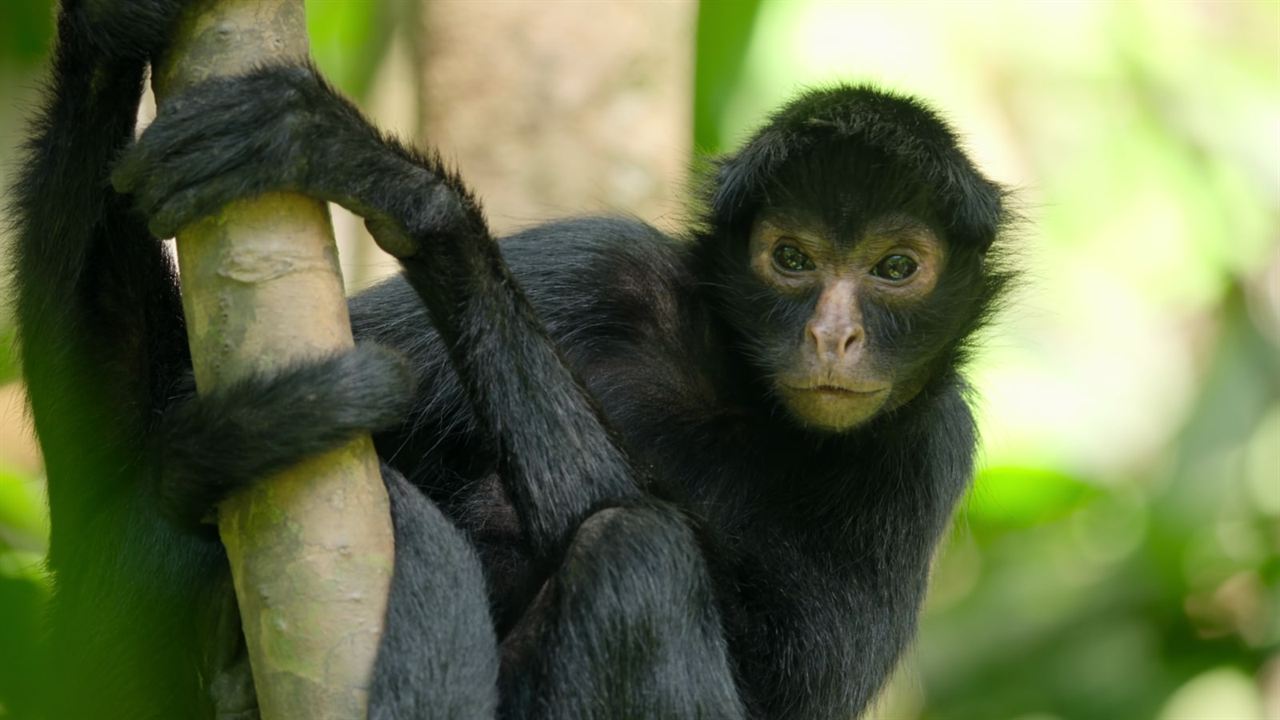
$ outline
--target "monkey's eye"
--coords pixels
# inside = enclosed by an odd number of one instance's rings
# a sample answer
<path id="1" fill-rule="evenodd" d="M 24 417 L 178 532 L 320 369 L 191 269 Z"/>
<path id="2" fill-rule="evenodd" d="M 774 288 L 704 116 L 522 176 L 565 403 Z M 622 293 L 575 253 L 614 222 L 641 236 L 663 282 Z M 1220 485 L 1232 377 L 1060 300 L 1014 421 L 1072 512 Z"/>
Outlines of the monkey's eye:
<path id="1" fill-rule="evenodd" d="M 792 245 L 780 245 L 774 250 L 773 257 L 775 263 L 779 268 L 789 272 L 803 272 L 815 270 L 816 268 L 812 260 L 800 250 Z"/>
<path id="2" fill-rule="evenodd" d="M 883 258 L 872 270 L 872 275 L 891 281 L 902 281 L 914 274 L 918 268 L 917 262 L 908 256 L 896 254 Z"/>

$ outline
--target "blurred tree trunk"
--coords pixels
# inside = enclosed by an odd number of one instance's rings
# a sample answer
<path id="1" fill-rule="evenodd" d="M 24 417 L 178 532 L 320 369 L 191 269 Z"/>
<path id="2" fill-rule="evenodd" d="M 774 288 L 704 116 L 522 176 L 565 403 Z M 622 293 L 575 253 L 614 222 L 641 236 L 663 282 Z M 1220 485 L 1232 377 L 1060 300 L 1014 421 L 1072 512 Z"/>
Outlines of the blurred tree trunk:
<path id="1" fill-rule="evenodd" d="M 495 231 L 501 232 L 566 215 L 622 211 L 669 227 L 682 209 L 679 198 L 690 156 L 696 2 L 548 2 L 421 0 L 419 44 L 421 141 L 454 162 L 483 203 Z"/>

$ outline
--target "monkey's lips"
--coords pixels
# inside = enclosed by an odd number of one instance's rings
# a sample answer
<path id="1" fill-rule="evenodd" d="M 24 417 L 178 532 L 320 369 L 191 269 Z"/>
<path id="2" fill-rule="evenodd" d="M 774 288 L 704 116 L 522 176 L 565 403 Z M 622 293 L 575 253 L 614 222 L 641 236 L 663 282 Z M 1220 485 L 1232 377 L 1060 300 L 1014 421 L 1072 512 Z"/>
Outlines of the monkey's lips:
<path id="1" fill-rule="evenodd" d="M 815 384 L 806 386 L 789 386 L 792 391 L 806 393 L 812 393 L 833 398 L 862 399 L 869 398 L 888 391 L 889 386 L 875 387 L 854 387 L 831 384 Z"/>
<path id="2" fill-rule="evenodd" d="M 891 385 L 816 383 L 803 382 L 795 384 L 783 384 L 779 387 L 782 401 L 789 411 L 805 425 L 832 432 L 842 432 L 857 426 L 871 417 L 883 407 L 889 396 Z"/>

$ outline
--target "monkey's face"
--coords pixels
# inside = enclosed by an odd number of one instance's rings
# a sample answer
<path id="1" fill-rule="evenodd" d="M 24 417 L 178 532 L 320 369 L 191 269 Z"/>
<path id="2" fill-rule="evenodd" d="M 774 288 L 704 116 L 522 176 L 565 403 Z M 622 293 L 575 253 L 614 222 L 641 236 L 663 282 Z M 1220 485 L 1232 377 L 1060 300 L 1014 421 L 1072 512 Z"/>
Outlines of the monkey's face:
<path id="1" fill-rule="evenodd" d="M 755 295 L 768 306 L 758 307 L 753 339 L 759 361 L 764 362 L 777 399 L 800 424 L 833 433 L 851 429 L 883 410 L 901 405 L 919 392 L 925 381 L 929 356 L 939 343 L 921 313 L 926 313 L 947 261 L 945 245 L 925 223 L 899 213 L 873 220 L 855 237 L 832 237 L 811 224 L 768 213 L 753 224 L 748 249 L 749 267 L 761 291 Z M 913 326 L 929 336 L 913 338 Z"/>

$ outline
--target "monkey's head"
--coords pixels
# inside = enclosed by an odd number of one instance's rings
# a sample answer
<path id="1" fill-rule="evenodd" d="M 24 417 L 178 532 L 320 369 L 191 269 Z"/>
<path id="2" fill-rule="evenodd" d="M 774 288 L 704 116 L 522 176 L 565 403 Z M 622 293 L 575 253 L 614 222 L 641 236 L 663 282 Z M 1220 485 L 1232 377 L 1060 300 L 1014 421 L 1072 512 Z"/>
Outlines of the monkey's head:
<path id="1" fill-rule="evenodd" d="M 954 134 L 934 113 L 912 100 L 863 87 L 842 87 L 807 93 L 775 114 L 739 153 L 721 162 L 709 195 L 710 221 L 698 244 L 715 306 L 731 327 L 751 368 L 773 398 L 801 425 L 826 432 L 845 432 L 881 413 L 906 404 L 934 382 L 950 378 L 964 359 L 967 339 L 985 321 L 1008 278 L 992 255 L 992 245 L 1005 219 L 1002 189 L 982 176 L 960 149 Z"/>

